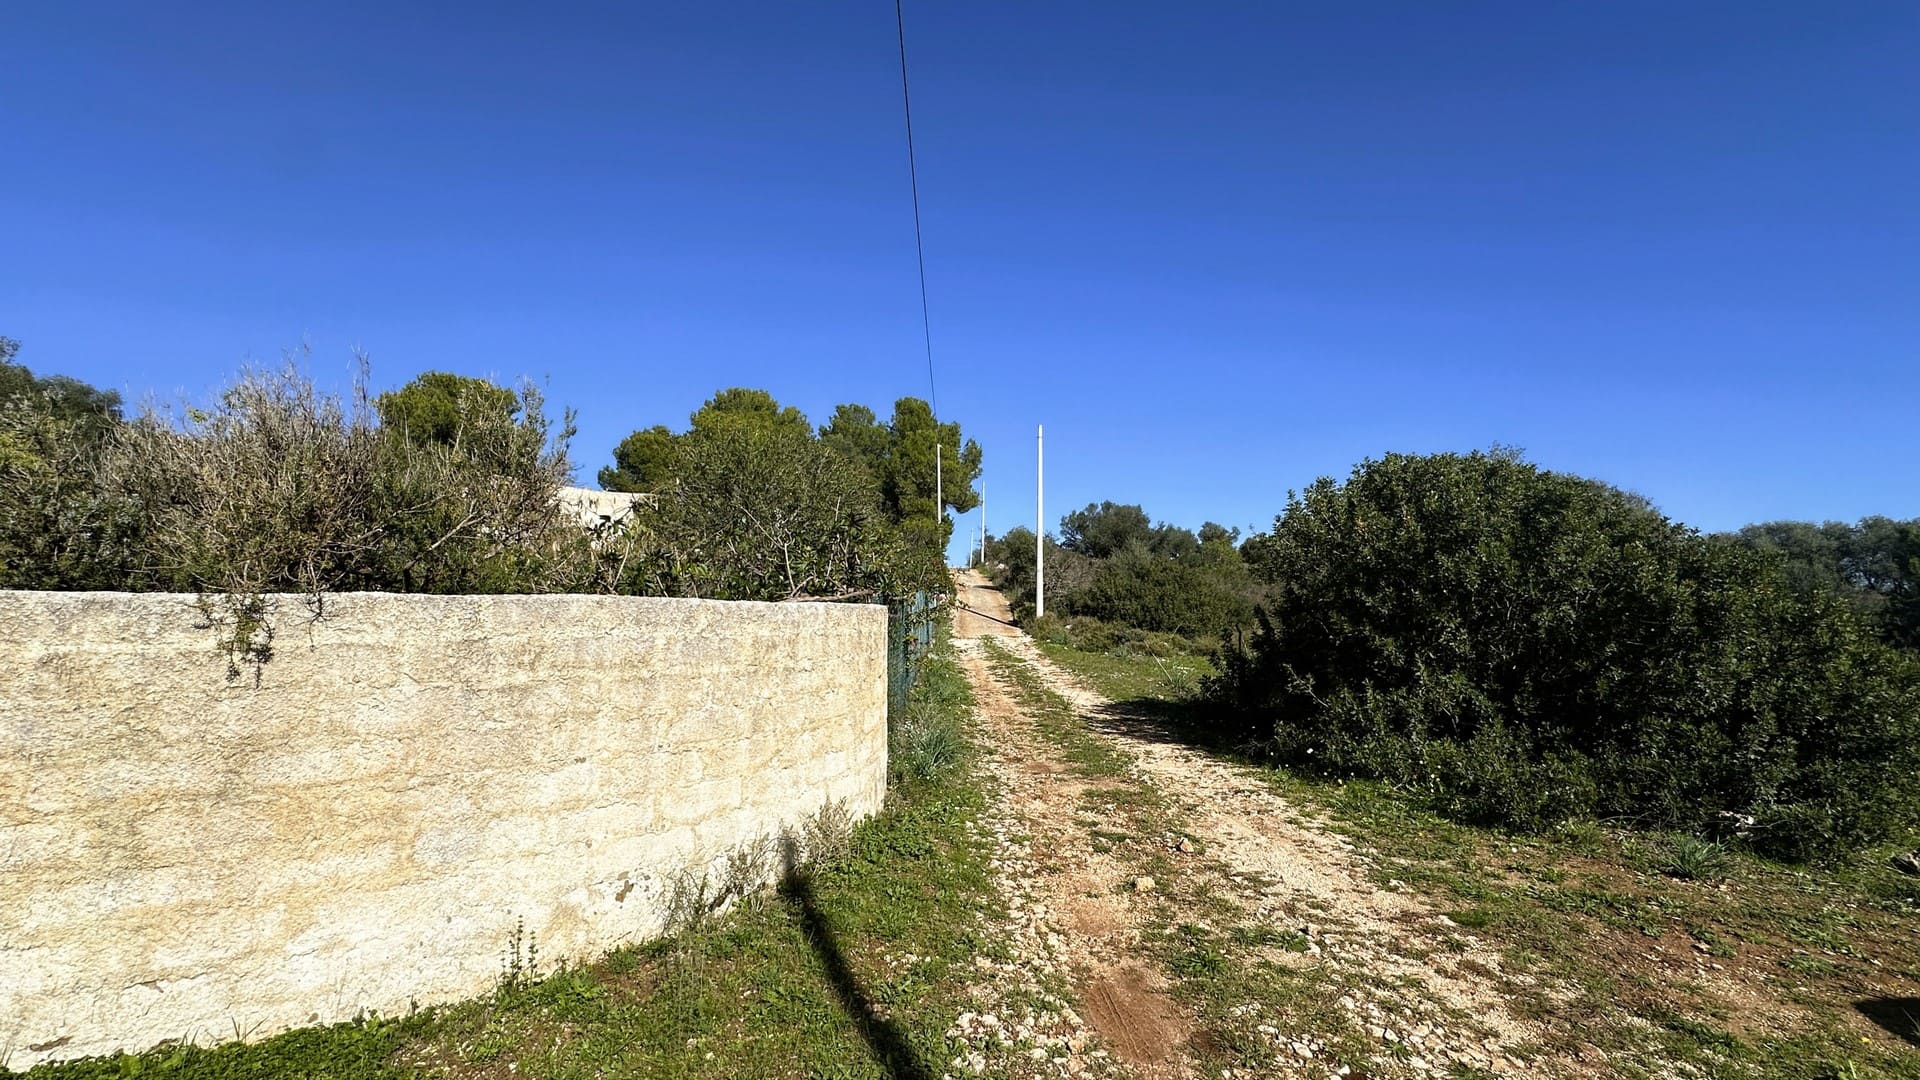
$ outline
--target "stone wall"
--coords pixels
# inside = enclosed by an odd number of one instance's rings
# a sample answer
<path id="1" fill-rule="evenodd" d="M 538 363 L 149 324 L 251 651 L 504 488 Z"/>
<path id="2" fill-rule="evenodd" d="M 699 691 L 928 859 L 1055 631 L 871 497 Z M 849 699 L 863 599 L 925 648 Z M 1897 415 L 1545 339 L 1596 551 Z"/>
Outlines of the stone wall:
<path id="1" fill-rule="evenodd" d="M 232 665 L 191 595 L 0 592 L 0 1064 L 14 1067 L 185 1038 L 206 1042 L 464 998 L 496 984 L 511 931 L 522 923 L 545 961 L 587 957 L 658 932 L 675 875 L 711 866 L 741 845 L 794 828 L 835 800 L 859 817 L 878 809 L 885 791 L 885 613 L 883 607 L 574 596 L 330 595 L 318 620 L 299 596 L 273 600 L 271 657 Z"/>

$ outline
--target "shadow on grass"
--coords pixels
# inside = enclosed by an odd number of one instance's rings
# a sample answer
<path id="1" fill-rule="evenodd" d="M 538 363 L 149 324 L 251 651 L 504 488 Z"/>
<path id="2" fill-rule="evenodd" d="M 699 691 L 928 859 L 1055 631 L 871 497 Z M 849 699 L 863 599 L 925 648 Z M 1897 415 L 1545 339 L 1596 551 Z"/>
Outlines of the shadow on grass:
<path id="1" fill-rule="evenodd" d="M 1896 998 L 1884 997 L 1861 1000 L 1855 1003 L 1855 1009 L 1876 1025 L 1916 1047 L 1920 1047 L 1920 998 L 1912 997 Z"/>
<path id="2" fill-rule="evenodd" d="M 837 941 L 817 907 L 810 873 L 798 865 L 798 851 L 791 840 L 782 848 L 785 876 L 784 899 L 795 908 L 808 941 L 824 966 L 837 1000 L 890 1080 L 933 1080 L 933 1074 L 919 1059 L 902 1030 L 879 1013 L 854 974 Z"/>
<path id="3" fill-rule="evenodd" d="M 1217 707 L 1195 700 L 1172 701 L 1158 698 L 1142 697 L 1103 704 L 1087 716 L 1090 724 L 1097 730 L 1145 741 L 1189 747 L 1238 762 L 1252 763 L 1256 756 L 1251 750 L 1252 733 L 1233 723 L 1229 715 Z"/>

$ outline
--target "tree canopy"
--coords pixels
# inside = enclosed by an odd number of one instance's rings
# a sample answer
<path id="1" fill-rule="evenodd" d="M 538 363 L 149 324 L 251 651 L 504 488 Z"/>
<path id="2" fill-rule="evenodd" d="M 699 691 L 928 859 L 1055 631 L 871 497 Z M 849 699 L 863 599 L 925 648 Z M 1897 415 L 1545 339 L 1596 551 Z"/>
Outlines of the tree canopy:
<path id="1" fill-rule="evenodd" d="M 983 454 L 976 442 L 965 439 L 958 422 L 936 423 L 926 401 L 909 397 L 899 399 L 886 423 L 868 406 L 842 403 L 816 433 L 798 408 L 782 405 L 766 390 L 732 388 L 719 391 L 690 416 L 688 429 L 677 434 L 663 425 L 635 431 L 615 447 L 613 465 L 599 472 L 600 484 L 609 490 L 659 492 L 669 487 L 681 455 L 681 444 L 690 437 L 751 438 L 768 431 L 804 435 L 855 465 L 873 486 L 881 510 L 892 523 L 929 546 L 943 550 L 953 528 L 950 518 L 937 533 L 936 480 L 949 510 L 962 513 L 979 505 L 977 486 Z M 936 447 L 945 448 L 936 476 Z"/>
<path id="2" fill-rule="evenodd" d="M 1066 549 L 1095 558 L 1106 558 L 1117 554 L 1131 546 L 1147 549 L 1152 537 L 1152 522 L 1144 508 L 1138 505 L 1123 505 L 1107 501 L 1065 514 L 1060 521 L 1060 543 Z"/>
<path id="3" fill-rule="evenodd" d="M 399 389 L 379 395 L 374 402 L 382 425 L 400 431 L 409 440 L 422 444 L 457 445 L 465 431 L 511 423 L 522 405 L 514 391 L 484 379 L 443 372 L 424 372 Z"/>
<path id="4" fill-rule="evenodd" d="M 609 491 L 646 493 L 659 490 L 672 476 L 675 434 L 663 424 L 649 428 L 636 431 L 624 438 L 613 450 L 614 465 L 599 469 L 597 476 L 599 486 Z"/>
<path id="5" fill-rule="evenodd" d="M 1825 594 L 1838 598 L 1859 612 L 1890 644 L 1920 650 L 1920 518 L 1903 521 L 1874 515 L 1856 523 L 1781 521 L 1752 525 L 1717 539 L 1746 546 L 1778 559 L 1795 590 L 1803 595 Z"/>
<path id="6" fill-rule="evenodd" d="M 676 464 L 680 457 L 677 441 L 695 433 L 715 437 L 751 437 L 767 430 L 812 434 L 806 416 L 793 406 L 781 406 L 767 390 L 734 387 L 720 390 L 690 414 L 687 432 L 677 434 L 664 424 L 634 431 L 614 447 L 614 465 L 600 469 L 596 479 L 605 490 L 628 492 L 659 492 L 674 480 Z"/>
<path id="7" fill-rule="evenodd" d="M 66 376 L 38 376 L 17 362 L 19 343 L 0 336 L 0 588 L 103 589 L 123 587 L 124 570 L 133 557 L 135 516 L 126 505 L 104 499 L 93 481 L 106 443 L 122 420 L 119 395 Z"/>
<path id="8" fill-rule="evenodd" d="M 55 419 L 76 424 L 75 433 L 85 438 L 97 438 L 122 418 L 122 402 L 118 392 L 94 387 L 80 380 L 64 375 L 36 376 L 29 368 L 16 362 L 20 349 L 19 341 L 0 336 L 0 409 L 31 410 Z"/>
<path id="9" fill-rule="evenodd" d="M 641 593 L 736 599 L 876 598 L 936 587 L 944 571 L 937 552 L 909 543 L 884 511 L 872 480 L 860 465 L 819 440 L 804 423 L 730 422 L 697 426 L 672 442 L 671 479 L 633 516 L 635 550 L 622 588 Z"/>

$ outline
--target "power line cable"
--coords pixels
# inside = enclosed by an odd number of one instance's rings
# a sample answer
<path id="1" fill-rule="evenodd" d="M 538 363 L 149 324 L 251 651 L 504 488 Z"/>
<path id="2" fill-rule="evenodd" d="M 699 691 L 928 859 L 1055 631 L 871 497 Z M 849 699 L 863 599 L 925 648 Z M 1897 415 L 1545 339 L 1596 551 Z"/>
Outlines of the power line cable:
<path id="1" fill-rule="evenodd" d="M 927 359 L 930 409 L 936 419 L 938 415 L 927 291 L 922 223 L 917 181 L 917 164 L 915 158 L 907 57 L 902 0 L 896 0 L 896 22 L 898 35 L 903 99 L 916 244 L 916 249 L 923 320 L 923 334 Z"/>

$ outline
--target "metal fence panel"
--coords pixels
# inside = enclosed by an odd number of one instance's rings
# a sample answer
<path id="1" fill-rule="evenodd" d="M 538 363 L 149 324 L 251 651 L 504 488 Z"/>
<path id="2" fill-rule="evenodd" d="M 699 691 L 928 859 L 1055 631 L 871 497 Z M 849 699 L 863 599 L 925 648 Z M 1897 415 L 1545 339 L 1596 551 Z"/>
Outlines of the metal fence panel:
<path id="1" fill-rule="evenodd" d="M 934 630 L 933 620 L 934 604 L 927 592 L 917 592 L 911 597 L 889 602 L 888 687 L 889 711 L 895 713 L 902 709 L 917 678 L 920 661 L 932 647 Z"/>

